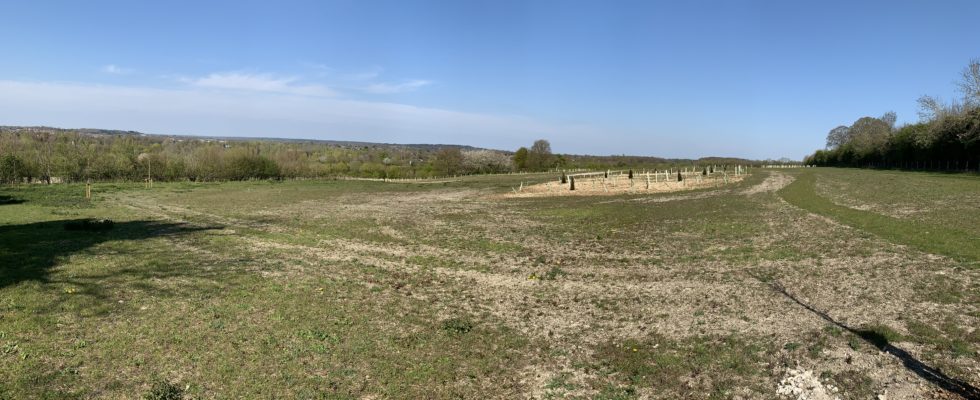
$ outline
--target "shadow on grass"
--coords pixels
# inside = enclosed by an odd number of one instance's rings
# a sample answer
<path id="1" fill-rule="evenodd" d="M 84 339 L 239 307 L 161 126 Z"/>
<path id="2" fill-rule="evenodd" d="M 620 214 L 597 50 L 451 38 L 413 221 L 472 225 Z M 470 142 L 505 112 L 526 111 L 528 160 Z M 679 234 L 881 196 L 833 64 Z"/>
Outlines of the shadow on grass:
<path id="1" fill-rule="evenodd" d="M 950 393 L 956 394 L 968 399 L 980 399 L 980 389 L 966 382 L 946 375 L 939 370 L 924 363 L 906 351 L 890 343 L 888 339 L 882 334 L 873 330 L 852 328 L 834 319 L 826 313 L 802 301 L 787 291 L 782 285 L 775 281 L 769 281 L 769 285 L 772 289 L 828 322 L 859 337 L 881 351 L 892 355 L 901 360 L 905 368 Z"/>
<path id="2" fill-rule="evenodd" d="M 101 231 L 74 231 L 65 229 L 66 224 L 77 224 L 84 220 L 62 220 L 13 225 L 0 225 L 0 289 L 26 281 L 50 282 L 50 270 L 58 264 L 59 259 L 73 254 L 104 242 L 126 240 L 142 240 L 157 237 L 180 235 L 203 230 L 220 229 L 220 227 L 199 227 L 183 224 L 167 223 L 152 221 L 134 221 L 114 223 L 112 229 Z"/>
<path id="3" fill-rule="evenodd" d="M 25 202 L 25 200 L 20 199 L 5 195 L 0 195 L 0 205 L 9 205 L 20 204 Z"/>

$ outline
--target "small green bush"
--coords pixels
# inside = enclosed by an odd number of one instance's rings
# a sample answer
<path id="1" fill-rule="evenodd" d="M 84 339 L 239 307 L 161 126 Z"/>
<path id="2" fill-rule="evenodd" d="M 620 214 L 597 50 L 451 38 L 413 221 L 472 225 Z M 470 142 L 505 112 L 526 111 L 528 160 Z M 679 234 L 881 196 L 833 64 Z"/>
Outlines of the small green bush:
<path id="1" fill-rule="evenodd" d="M 241 155 L 231 159 L 228 170 L 228 177 L 233 180 L 261 179 L 280 178 L 280 167 L 273 160 L 257 155 Z"/>
<path id="2" fill-rule="evenodd" d="M 561 276 L 566 275 L 565 271 L 557 266 L 553 266 L 543 274 L 542 279 L 547 280 L 554 280 Z"/>
<path id="3" fill-rule="evenodd" d="M 473 329 L 474 325 L 470 320 L 463 318 L 450 318 L 442 322 L 442 329 L 447 332 L 451 334 L 456 334 L 456 335 L 469 333 Z"/>
<path id="4" fill-rule="evenodd" d="M 146 400 L 179 400 L 183 399 L 183 389 L 176 385 L 167 381 L 161 380 L 154 383 L 149 391 L 141 397 Z"/>
<path id="5" fill-rule="evenodd" d="M 6 154 L 0 161 L 0 183 L 16 183 L 21 182 L 22 178 L 27 177 L 29 173 L 28 169 L 24 162 L 19 158 L 10 154 Z"/>

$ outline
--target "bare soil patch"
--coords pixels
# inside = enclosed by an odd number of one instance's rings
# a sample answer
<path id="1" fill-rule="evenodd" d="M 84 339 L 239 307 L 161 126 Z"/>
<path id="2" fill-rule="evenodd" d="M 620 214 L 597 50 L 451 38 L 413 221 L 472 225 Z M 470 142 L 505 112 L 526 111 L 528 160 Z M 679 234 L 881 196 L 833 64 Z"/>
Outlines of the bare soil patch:
<path id="1" fill-rule="evenodd" d="M 632 194 L 645 194 L 675 192 L 726 186 L 743 180 L 747 175 L 743 174 L 738 175 L 718 172 L 704 176 L 699 172 L 682 174 L 682 181 L 677 181 L 677 174 L 642 174 L 638 173 L 630 180 L 626 174 L 610 174 L 608 178 L 601 175 L 577 176 L 570 176 L 569 183 L 563 183 L 556 181 L 518 187 L 503 196 L 513 198 L 549 197 L 554 196 L 598 196 Z M 571 190 L 571 178 L 574 178 L 575 190 Z"/>
<path id="2" fill-rule="evenodd" d="M 775 192 L 791 183 L 794 179 L 792 177 L 783 173 L 776 171 L 771 171 L 764 181 L 743 191 L 742 194 L 749 195 L 768 192 Z"/>

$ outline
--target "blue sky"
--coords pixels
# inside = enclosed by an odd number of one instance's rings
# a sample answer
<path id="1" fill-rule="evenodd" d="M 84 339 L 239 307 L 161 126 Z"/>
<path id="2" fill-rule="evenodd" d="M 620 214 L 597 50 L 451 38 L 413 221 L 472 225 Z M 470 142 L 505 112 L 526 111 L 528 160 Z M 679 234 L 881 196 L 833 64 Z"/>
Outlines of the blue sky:
<path id="1" fill-rule="evenodd" d="M 408 143 L 454 143 L 513 150 L 538 138 L 549 138 L 556 152 L 653 155 L 669 157 L 734 156 L 757 158 L 801 157 L 822 146 L 827 130 L 865 116 L 897 111 L 900 123 L 916 121 L 916 98 L 927 93 L 949 99 L 956 97 L 953 82 L 970 59 L 980 57 L 977 24 L 980 1 L 716 1 L 351 1 L 119 2 L 97 1 L 0 1 L 0 125 L 39 125 L 137 130 L 155 133 L 311 138 Z"/>

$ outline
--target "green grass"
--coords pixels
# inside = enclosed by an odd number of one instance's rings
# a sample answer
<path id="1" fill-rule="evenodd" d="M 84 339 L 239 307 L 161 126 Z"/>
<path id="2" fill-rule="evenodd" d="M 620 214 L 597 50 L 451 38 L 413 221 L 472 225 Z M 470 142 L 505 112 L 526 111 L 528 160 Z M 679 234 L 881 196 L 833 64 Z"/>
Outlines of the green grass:
<path id="1" fill-rule="evenodd" d="M 605 375 L 613 377 L 618 386 L 627 388 L 641 386 L 654 387 L 662 395 L 670 394 L 679 396 L 692 391 L 707 392 L 709 398 L 727 398 L 731 389 L 752 387 L 753 377 L 761 373 L 760 364 L 766 349 L 737 337 L 699 337 L 681 341 L 674 341 L 658 335 L 654 335 L 643 339 L 604 343 L 598 347 L 596 356 L 598 363 L 596 367 Z M 700 377 L 710 382 L 710 387 L 692 387 L 685 380 Z M 763 388 L 754 388 L 762 393 Z"/>
<path id="2" fill-rule="evenodd" d="M 864 209 L 906 220 L 922 222 L 980 236 L 980 175 L 968 174 L 867 170 L 836 168 L 821 168 L 817 185 L 817 193 L 837 204 Z"/>
<path id="3" fill-rule="evenodd" d="M 524 398 L 536 393 L 545 398 L 701 398 L 771 398 L 786 366 L 803 365 L 826 374 L 850 396 L 862 396 L 879 376 L 907 374 L 901 366 L 881 364 L 888 374 L 862 369 L 869 359 L 843 366 L 829 353 L 860 357 L 878 354 L 866 341 L 833 327 L 760 285 L 755 276 L 779 282 L 826 311 L 901 346 L 911 342 L 921 347 L 922 361 L 964 378 L 978 362 L 979 278 L 960 264 L 896 246 L 882 260 L 879 237 L 905 244 L 904 232 L 945 225 L 935 216 L 942 199 L 969 197 L 971 180 L 949 185 L 947 197 L 913 196 L 914 219 L 884 215 L 876 205 L 860 211 L 844 205 L 875 201 L 856 182 L 875 181 L 874 172 L 821 169 L 803 172 L 780 194 L 806 211 L 780 201 L 776 193 L 739 194 L 767 177 L 763 170 L 727 190 L 707 190 L 666 194 L 516 199 L 499 197 L 519 184 L 555 179 L 553 174 L 483 176 L 436 184 L 329 181 L 162 183 L 149 190 L 138 184 L 95 184 L 93 200 L 83 199 L 84 185 L 0 187 L 0 398 L 165 398 L 180 395 L 189 398 Z M 68 221 L 103 218 L 114 220 L 113 230 L 65 231 Z M 943 239 L 966 241 L 971 230 L 952 224 L 953 230 L 937 230 Z M 808 210 L 861 229 L 847 229 L 806 215 Z M 938 239 L 919 249 L 943 255 L 946 248 Z M 901 190 L 880 189 L 889 196 L 881 204 L 897 201 Z M 923 189 L 948 177 L 921 176 Z M 907 308 L 916 314 L 896 316 L 893 310 Z"/>
<path id="4" fill-rule="evenodd" d="M 225 226 L 150 220 L 139 211 L 111 205 L 101 199 L 84 200 L 69 186 L 5 189 L 2 194 L 26 200 L 0 206 L 0 309 L 0 398 L 55 398 L 89 396 L 167 398 L 178 391 L 192 397 L 212 396 L 253 397 L 275 392 L 284 397 L 357 398 L 369 393 L 389 397 L 472 397 L 478 394 L 479 381 L 521 364 L 521 351 L 528 342 L 493 320 L 459 311 L 455 319 L 445 320 L 423 301 L 376 291 L 366 282 L 388 283 L 390 273 L 352 264 L 314 263 L 324 272 L 283 281 L 266 279 L 253 271 L 287 268 L 291 261 L 242 249 L 242 242 L 235 236 L 214 234 Z M 114 229 L 97 232 L 64 230 L 65 223 L 84 217 L 113 217 Z M 148 191 L 132 190 L 159 198 L 185 198 L 187 192 L 174 192 L 170 184 Z M 325 271 L 351 268 L 357 272 L 345 278 Z M 248 188 L 261 190 L 274 184 L 257 184 Z M 256 238 L 283 238 L 284 234 L 270 234 Z M 398 310 L 398 319 L 390 319 L 390 310 Z M 503 392 L 518 390 L 514 385 L 499 389 Z M 199 189 L 213 193 L 213 184 Z"/>
<path id="5" fill-rule="evenodd" d="M 976 234 L 949 227 L 921 221 L 903 220 L 869 211 L 859 210 L 839 205 L 815 193 L 818 174 L 807 171 L 797 175 L 795 181 L 778 192 L 784 199 L 794 205 L 814 213 L 831 218 L 843 224 L 869 232 L 897 244 L 907 245 L 926 252 L 943 255 L 968 262 L 975 266 L 980 265 L 980 238 Z"/>

